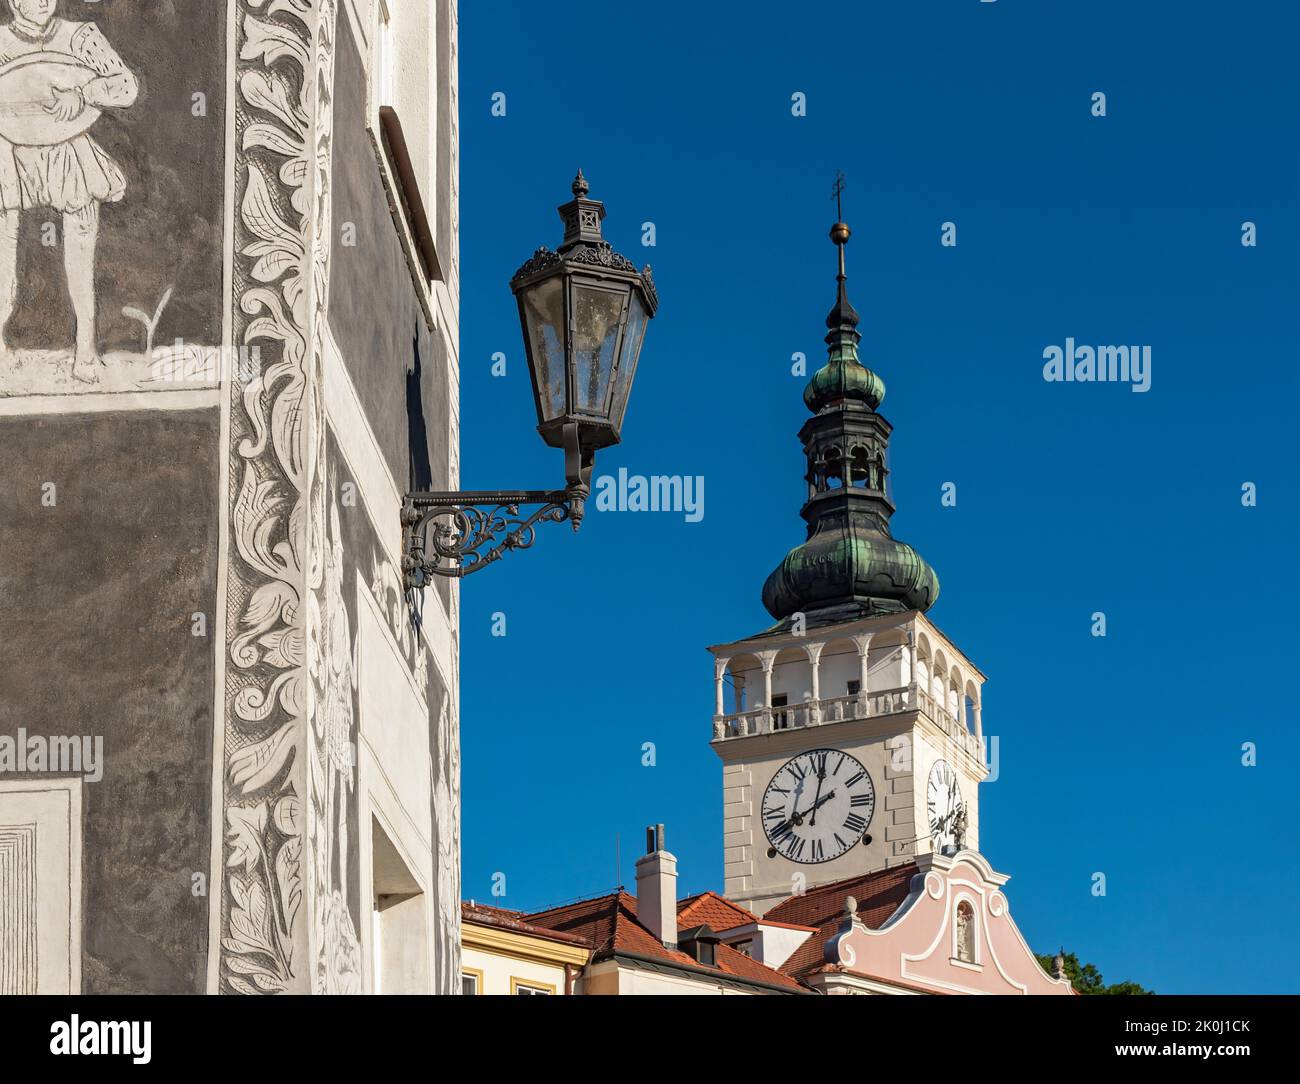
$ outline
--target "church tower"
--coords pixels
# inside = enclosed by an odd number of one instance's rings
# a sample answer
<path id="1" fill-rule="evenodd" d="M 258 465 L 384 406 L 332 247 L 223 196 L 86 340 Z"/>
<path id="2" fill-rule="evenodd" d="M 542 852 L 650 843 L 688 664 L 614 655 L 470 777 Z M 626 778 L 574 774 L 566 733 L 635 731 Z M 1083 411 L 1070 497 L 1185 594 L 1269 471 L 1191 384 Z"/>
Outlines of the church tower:
<path id="1" fill-rule="evenodd" d="M 892 426 L 878 410 L 886 392 L 881 378 L 859 361 L 859 316 L 846 296 L 845 252 L 850 228 L 838 220 L 829 233 L 838 250 L 837 298 L 826 320 L 829 358 L 803 391 L 810 417 L 799 432 L 806 460 L 805 541 L 790 551 L 767 579 L 761 598 L 777 624 L 743 640 L 714 647 L 716 698 L 712 746 L 723 762 L 725 894 L 760 915 L 781 898 L 827 883 L 910 861 L 918 854 L 979 848 L 978 785 L 987 775 L 982 755 L 981 687 L 985 677 L 925 615 L 939 595 L 938 576 L 916 550 L 892 536 L 888 446 Z"/>

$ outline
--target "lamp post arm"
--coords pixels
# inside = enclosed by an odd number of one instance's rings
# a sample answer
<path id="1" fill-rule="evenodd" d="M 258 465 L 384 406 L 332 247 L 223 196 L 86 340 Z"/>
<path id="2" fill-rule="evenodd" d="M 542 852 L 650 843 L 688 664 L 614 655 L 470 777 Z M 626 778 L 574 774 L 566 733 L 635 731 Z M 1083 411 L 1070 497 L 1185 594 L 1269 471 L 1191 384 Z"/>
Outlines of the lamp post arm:
<path id="1" fill-rule="evenodd" d="M 577 425 L 564 426 L 567 486 L 560 490 L 504 490 L 408 492 L 403 503 L 403 574 L 407 590 L 428 586 L 433 576 L 460 578 L 496 562 L 510 550 L 530 548 L 534 542 L 538 523 L 571 521 L 575 532 L 583 519 L 590 486 L 593 454 L 580 448 Z M 520 509 L 535 505 L 539 507 L 527 514 Z"/>

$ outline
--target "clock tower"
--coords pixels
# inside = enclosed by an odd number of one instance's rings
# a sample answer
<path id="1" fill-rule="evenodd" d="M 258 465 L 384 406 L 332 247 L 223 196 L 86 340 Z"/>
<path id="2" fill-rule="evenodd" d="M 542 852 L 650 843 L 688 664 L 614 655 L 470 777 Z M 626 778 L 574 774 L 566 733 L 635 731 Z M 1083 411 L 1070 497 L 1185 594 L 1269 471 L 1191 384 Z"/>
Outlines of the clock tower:
<path id="1" fill-rule="evenodd" d="M 878 411 L 885 391 L 882 379 L 859 361 L 859 318 L 846 293 L 845 250 L 851 230 L 841 220 L 829 233 L 838 250 L 837 299 L 827 318 L 829 360 L 811 379 L 802 396 L 811 415 L 799 433 L 806 460 L 805 541 L 787 554 L 765 583 L 762 598 L 777 624 L 748 638 L 714 647 L 716 697 L 712 745 L 723 763 L 725 895 L 761 915 L 779 900 L 829 882 L 908 862 L 921 854 L 979 848 L 978 784 L 985 778 L 980 702 L 984 676 L 925 615 L 939 594 L 937 575 L 916 550 L 892 536 L 888 444 L 892 426 Z"/>

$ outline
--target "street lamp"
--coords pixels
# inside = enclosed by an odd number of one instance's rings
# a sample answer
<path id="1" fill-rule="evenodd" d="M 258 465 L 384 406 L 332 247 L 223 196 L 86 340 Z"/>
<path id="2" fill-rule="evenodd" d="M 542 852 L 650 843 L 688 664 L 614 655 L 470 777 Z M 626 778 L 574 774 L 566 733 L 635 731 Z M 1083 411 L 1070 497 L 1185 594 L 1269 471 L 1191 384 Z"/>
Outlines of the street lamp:
<path id="1" fill-rule="evenodd" d="M 569 520 L 577 531 L 583 517 L 596 450 L 618 443 L 647 323 L 657 311 L 658 299 L 648 264 L 641 272 L 601 237 L 604 203 L 587 198 L 589 187 L 580 170 L 572 185 L 573 199 L 558 208 L 565 234 L 557 252 L 541 246 L 515 274 L 509 285 L 516 296 L 538 419 L 538 431 L 545 443 L 565 451 L 566 488 L 552 491 L 467 491 L 406 494 L 403 510 L 403 568 L 407 588 L 423 588 L 433 576 L 462 577 L 496 561 L 509 550 L 531 547 L 538 522 Z M 527 504 L 540 506 L 525 517 L 519 509 Z"/>

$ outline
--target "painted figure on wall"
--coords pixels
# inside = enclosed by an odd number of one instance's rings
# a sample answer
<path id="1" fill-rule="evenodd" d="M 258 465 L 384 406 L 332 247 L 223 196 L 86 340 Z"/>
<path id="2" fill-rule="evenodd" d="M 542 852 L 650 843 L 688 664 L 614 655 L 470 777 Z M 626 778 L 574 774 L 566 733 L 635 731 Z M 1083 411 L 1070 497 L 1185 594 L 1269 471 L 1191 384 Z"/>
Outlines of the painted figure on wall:
<path id="1" fill-rule="evenodd" d="M 58 0 L 8 0 L 13 21 L 0 27 L 0 352 L 5 351 L 4 330 L 17 302 L 17 262 L 20 216 L 24 210 L 50 210 L 62 215 L 62 241 L 68 290 L 77 324 L 73 376 L 84 383 L 97 382 L 100 363 L 96 343 L 95 259 L 101 204 L 122 200 L 127 184 L 121 168 L 88 133 L 104 109 L 130 107 L 138 95 L 138 81 L 94 23 L 69 21 L 57 15 Z"/>

